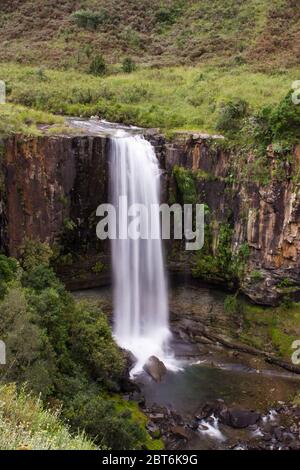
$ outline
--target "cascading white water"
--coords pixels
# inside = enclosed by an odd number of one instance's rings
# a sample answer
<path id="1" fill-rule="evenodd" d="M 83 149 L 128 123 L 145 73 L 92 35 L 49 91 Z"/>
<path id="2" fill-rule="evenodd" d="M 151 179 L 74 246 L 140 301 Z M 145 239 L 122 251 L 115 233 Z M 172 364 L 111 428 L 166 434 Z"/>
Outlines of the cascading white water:
<path id="1" fill-rule="evenodd" d="M 148 358 L 153 355 L 164 361 L 167 366 L 172 367 L 172 357 L 167 355 L 168 341 L 170 334 L 168 323 L 168 311 L 167 288 L 164 270 L 162 244 L 160 237 L 156 239 L 150 238 L 150 230 L 156 234 L 160 234 L 159 196 L 160 190 L 160 172 L 157 159 L 153 147 L 141 135 L 127 135 L 122 137 L 115 137 L 111 139 L 110 163 L 110 173 L 111 195 L 112 202 L 117 211 L 119 223 L 117 234 L 126 229 L 131 219 L 119 203 L 121 197 L 127 197 L 128 208 L 134 204 L 143 204 L 150 211 L 151 206 L 157 209 L 152 210 L 151 225 L 146 225 L 147 233 L 145 239 L 118 238 L 112 241 L 112 253 L 114 284 L 114 334 L 119 345 L 133 353 L 138 360 L 138 362 L 131 373 L 139 373 Z"/>

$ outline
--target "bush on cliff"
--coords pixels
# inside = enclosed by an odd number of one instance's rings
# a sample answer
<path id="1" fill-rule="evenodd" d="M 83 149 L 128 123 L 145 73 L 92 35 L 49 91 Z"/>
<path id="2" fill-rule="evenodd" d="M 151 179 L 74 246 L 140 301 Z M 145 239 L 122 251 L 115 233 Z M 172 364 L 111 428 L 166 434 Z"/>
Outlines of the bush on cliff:
<path id="1" fill-rule="evenodd" d="M 248 114 L 249 110 L 249 105 L 244 99 L 238 98 L 222 104 L 220 110 L 218 118 L 216 124 L 216 129 L 221 132 L 230 133 L 236 132 L 241 129 L 243 125 L 243 121 Z"/>
<path id="2" fill-rule="evenodd" d="M 173 174 L 183 202 L 185 204 L 195 204 L 198 198 L 197 195 L 196 182 L 194 173 L 192 171 L 180 166 L 174 166 L 173 170 Z"/>
<path id="3" fill-rule="evenodd" d="M 265 147 L 268 145 L 276 142 L 281 144 L 281 147 L 290 147 L 299 142 L 300 140 L 300 105 L 293 104 L 292 97 L 292 91 L 275 107 L 265 107 L 255 116 L 256 124 L 254 134 L 256 141 L 260 143 Z"/>
<path id="4" fill-rule="evenodd" d="M 249 247 L 247 243 L 241 245 L 238 251 L 234 252 L 232 247 L 233 229 L 229 223 L 222 224 L 218 229 L 217 245 L 213 251 L 213 240 L 211 227 L 212 222 L 206 226 L 205 242 L 203 250 L 196 254 L 195 259 L 195 264 L 193 270 L 193 276 L 213 281 L 224 282 L 231 286 L 237 285 L 243 278 L 249 257 L 250 253 Z"/>

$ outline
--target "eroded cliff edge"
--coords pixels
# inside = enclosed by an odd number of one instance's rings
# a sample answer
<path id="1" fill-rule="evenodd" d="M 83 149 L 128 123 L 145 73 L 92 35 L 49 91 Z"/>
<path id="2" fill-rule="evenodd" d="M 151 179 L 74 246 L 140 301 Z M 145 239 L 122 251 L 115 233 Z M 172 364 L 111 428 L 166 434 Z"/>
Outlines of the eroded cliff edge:
<path id="1" fill-rule="evenodd" d="M 205 204 L 207 228 L 205 249 L 198 253 L 186 252 L 182 242 L 170 242 L 166 246 L 168 264 L 170 271 L 188 273 L 208 281 L 232 286 L 240 285 L 241 291 L 257 302 L 265 304 L 276 304 L 283 296 L 295 295 L 300 286 L 300 201 L 299 196 L 300 148 L 296 148 L 293 158 L 288 162 L 280 162 L 279 157 L 270 146 L 266 153 L 264 180 L 256 178 L 255 158 L 252 154 L 242 157 L 233 151 L 224 149 L 223 140 L 201 135 L 177 135 L 171 140 L 154 133 L 147 136 L 154 146 L 162 168 L 163 199 L 169 203 L 190 201 Z M 108 201 L 108 171 L 109 139 L 105 137 L 86 135 L 73 136 L 45 136 L 26 139 L 19 135 L 5 141 L 1 151 L 0 206 L 0 250 L 17 257 L 26 237 L 49 242 L 59 254 L 56 264 L 57 270 L 70 287 L 91 287 L 109 282 L 110 268 L 109 243 L 96 240 L 96 207 Z"/>

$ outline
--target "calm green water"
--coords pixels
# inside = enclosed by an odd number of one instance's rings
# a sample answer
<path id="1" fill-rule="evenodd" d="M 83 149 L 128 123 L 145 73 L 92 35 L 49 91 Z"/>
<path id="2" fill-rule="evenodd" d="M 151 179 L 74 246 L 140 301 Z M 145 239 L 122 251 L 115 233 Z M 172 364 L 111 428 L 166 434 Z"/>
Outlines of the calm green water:
<path id="1" fill-rule="evenodd" d="M 243 367 L 228 364 L 229 371 L 203 365 L 188 365 L 183 371 L 174 373 L 168 372 L 161 383 L 157 384 L 145 375 L 137 380 L 140 385 L 149 405 L 155 403 L 167 406 L 184 415 L 194 416 L 205 403 L 212 400 L 223 399 L 227 405 L 259 410 L 264 411 L 278 401 L 285 400 L 300 388 L 300 379 L 283 374 L 282 376 L 274 375 L 274 371 L 265 371 L 261 373 L 243 371 Z"/>

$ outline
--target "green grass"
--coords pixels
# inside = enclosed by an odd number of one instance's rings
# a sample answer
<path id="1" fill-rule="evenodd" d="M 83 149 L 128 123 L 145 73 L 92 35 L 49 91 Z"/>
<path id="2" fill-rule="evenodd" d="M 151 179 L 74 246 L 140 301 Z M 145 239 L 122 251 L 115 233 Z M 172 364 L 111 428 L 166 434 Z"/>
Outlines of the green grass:
<path id="1" fill-rule="evenodd" d="M 38 127 L 42 124 L 55 125 L 56 129 L 62 129 L 64 121 L 63 117 L 55 116 L 52 114 L 37 110 L 32 109 L 22 106 L 11 104 L 0 104 L 0 137 L 12 134 L 19 133 L 25 135 L 41 135 L 43 131 Z"/>
<path id="2" fill-rule="evenodd" d="M 145 428 L 149 420 L 147 416 L 139 409 L 137 403 L 124 401 L 120 396 L 115 396 L 110 399 L 114 402 L 117 413 L 131 413 L 131 419 L 135 422 L 139 424 L 143 428 Z M 165 447 L 163 442 L 161 439 L 157 439 L 151 438 L 150 434 L 147 432 L 146 440 L 145 445 L 148 450 L 163 450 Z"/>
<path id="3" fill-rule="evenodd" d="M 96 450 L 96 447 L 83 433 L 72 435 L 69 430 L 68 426 L 62 423 L 59 418 L 59 411 L 51 411 L 44 408 L 40 400 L 29 394 L 23 389 L 18 392 L 13 384 L 3 385 L 0 386 L 0 450 Z"/>
<path id="4" fill-rule="evenodd" d="M 300 303 L 295 303 L 288 307 L 280 306 L 275 308 L 255 306 L 242 301 L 239 310 L 243 318 L 243 326 L 242 331 L 239 335 L 239 339 L 250 345 L 266 351 L 274 352 L 289 361 L 293 352 L 291 347 L 293 342 L 300 338 Z"/>
<path id="5" fill-rule="evenodd" d="M 199 130 L 207 132 L 216 132 L 216 122 L 223 104 L 234 98 L 242 98 L 249 103 L 251 110 L 257 110 L 266 105 L 275 105 L 287 94 L 293 81 L 299 77 L 300 69 L 270 73 L 257 72 L 247 66 L 220 67 L 216 66 L 176 67 L 160 69 L 141 68 L 130 74 L 118 73 L 101 78 L 71 70 L 66 72 L 9 64 L 0 64 L 0 79 L 5 80 L 8 86 L 8 102 L 58 115 L 83 116 L 88 117 L 96 114 L 105 119 L 149 127 L 157 127 L 167 130 Z M 22 108 L 6 107 L 2 105 L 0 112 L 2 116 L 2 128 L 19 132 L 26 130 L 31 132 L 31 125 L 26 122 L 32 120 L 34 125 L 42 121 L 48 122 L 55 121 L 54 116 L 37 114 L 33 111 Z"/>

